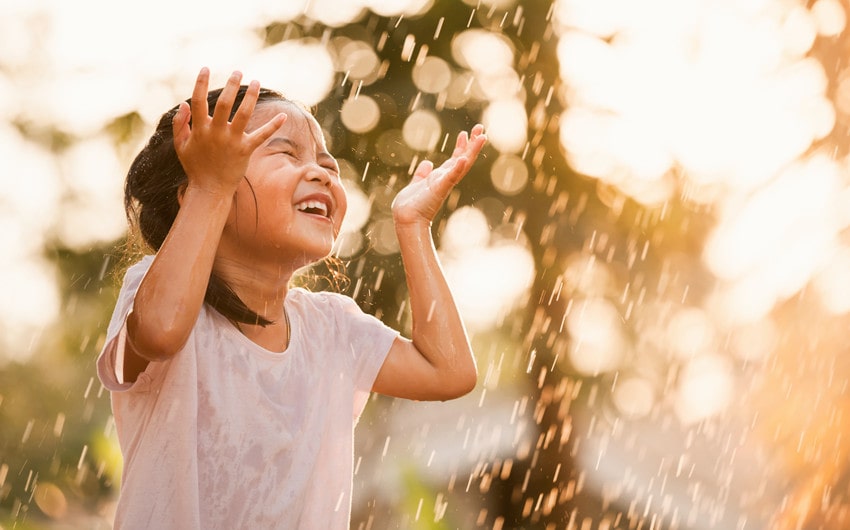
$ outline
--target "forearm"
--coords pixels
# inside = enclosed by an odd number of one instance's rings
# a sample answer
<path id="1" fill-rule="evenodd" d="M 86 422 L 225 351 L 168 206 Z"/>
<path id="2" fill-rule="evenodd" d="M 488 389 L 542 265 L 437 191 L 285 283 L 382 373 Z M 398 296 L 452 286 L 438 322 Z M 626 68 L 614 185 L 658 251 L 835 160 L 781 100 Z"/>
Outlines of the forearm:
<path id="1" fill-rule="evenodd" d="M 202 307 L 219 240 L 232 203 L 232 196 L 212 193 L 189 187 L 184 194 L 180 210 L 167 236 L 139 287 L 134 300 L 134 308 L 128 320 L 128 336 L 136 353 L 149 360 L 161 360 L 169 357 L 181 348 L 187 339 Z"/>
<path id="2" fill-rule="evenodd" d="M 397 224 L 396 228 L 408 286 L 412 319 L 412 341 L 415 347 L 430 364 L 451 378 L 474 378 L 476 374 L 475 363 L 465 328 L 435 250 L 429 222 L 424 222 L 409 224 Z"/>

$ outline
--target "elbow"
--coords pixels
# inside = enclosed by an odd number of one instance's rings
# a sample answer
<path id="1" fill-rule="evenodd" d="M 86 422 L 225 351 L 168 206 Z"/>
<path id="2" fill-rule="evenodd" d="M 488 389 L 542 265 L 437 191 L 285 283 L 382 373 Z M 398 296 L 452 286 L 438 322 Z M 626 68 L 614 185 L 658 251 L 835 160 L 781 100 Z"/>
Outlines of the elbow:
<path id="1" fill-rule="evenodd" d="M 152 325 L 139 321 L 132 312 L 127 321 L 127 345 L 140 357 L 148 361 L 157 362 L 168 360 L 178 353 L 183 347 L 188 337 L 177 330 L 158 325 Z"/>
<path id="2" fill-rule="evenodd" d="M 473 367 L 472 369 L 456 376 L 450 385 L 446 385 L 445 393 L 441 400 L 444 401 L 460 398 L 472 392 L 476 387 L 478 378 L 477 375 L 477 370 Z"/>
<path id="3" fill-rule="evenodd" d="M 473 367 L 471 371 L 467 373 L 465 377 L 461 382 L 460 389 L 460 393 L 459 397 L 466 395 L 470 393 L 474 390 L 477 385 L 478 379 L 477 369 Z"/>

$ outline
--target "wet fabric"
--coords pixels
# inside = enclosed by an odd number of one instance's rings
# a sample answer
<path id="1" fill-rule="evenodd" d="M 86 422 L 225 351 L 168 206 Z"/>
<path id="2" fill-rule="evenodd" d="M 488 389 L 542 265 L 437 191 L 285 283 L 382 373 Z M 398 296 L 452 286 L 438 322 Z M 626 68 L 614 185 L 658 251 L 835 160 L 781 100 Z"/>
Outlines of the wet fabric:
<path id="1" fill-rule="evenodd" d="M 284 303 L 291 322 L 291 342 L 285 353 L 270 352 L 246 338 L 221 314 L 205 305 L 184 348 L 169 361 L 150 363 L 135 383 L 124 383 L 121 376 L 126 317 L 132 309 L 133 297 L 153 258 L 149 256 L 128 270 L 108 330 L 106 342 L 97 362 L 98 376 L 111 393 L 113 413 L 125 463 L 115 523 L 115 529 L 181 528 L 348 529 L 351 506 L 353 444 L 353 429 L 363 409 L 380 366 L 398 333 L 370 315 L 364 314 L 350 298 L 332 293 L 313 293 L 298 288 L 290 290 Z"/>

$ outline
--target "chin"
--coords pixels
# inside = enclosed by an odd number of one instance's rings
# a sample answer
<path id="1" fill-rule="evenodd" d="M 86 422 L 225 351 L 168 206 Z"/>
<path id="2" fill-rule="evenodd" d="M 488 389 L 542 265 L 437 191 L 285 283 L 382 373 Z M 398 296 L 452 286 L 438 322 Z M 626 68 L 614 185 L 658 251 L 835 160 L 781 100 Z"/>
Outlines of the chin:
<path id="1" fill-rule="evenodd" d="M 307 266 L 317 262 L 321 261 L 331 255 L 333 248 L 333 241 L 332 239 L 326 242 L 315 242 L 311 245 L 303 247 L 304 251 L 303 254 L 304 258 L 302 266 Z"/>
<path id="2" fill-rule="evenodd" d="M 317 253 L 321 256 L 317 259 L 324 259 L 328 257 L 332 253 L 334 246 L 335 242 L 334 238 L 330 238 L 327 240 L 322 242 L 317 250 L 320 251 Z"/>

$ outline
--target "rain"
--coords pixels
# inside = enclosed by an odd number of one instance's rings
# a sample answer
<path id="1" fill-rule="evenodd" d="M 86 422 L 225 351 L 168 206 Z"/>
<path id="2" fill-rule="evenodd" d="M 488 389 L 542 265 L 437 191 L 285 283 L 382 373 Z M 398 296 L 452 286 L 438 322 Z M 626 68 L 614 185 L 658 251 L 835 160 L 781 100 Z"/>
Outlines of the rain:
<path id="1" fill-rule="evenodd" d="M 850 82 L 846 0 L 247 0 L 225 14 L 198 2 L 153 1 L 131 12 L 103 0 L 0 3 L 0 329 L 0 529 L 110 528 L 121 477 L 121 458 L 106 392 L 94 371 L 123 273 L 140 255 L 126 232 L 122 177 L 163 111 L 190 94 L 198 67 L 209 66 L 216 86 L 234 69 L 311 107 L 341 168 L 349 209 L 331 259 L 299 274 L 296 284 L 348 293 L 363 309 L 409 336 L 412 321 L 390 204 L 421 160 L 445 161 L 457 132 L 482 122 L 490 139 L 475 167 L 454 191 L 432 226 L 442 264 L 470 336 L 480 375 L 475 391 L 455 401 L 424 403 L 372 395 L 355 431 L 353 529 L 638 529 L 721 530 L 850 528 L 850 370 L 845 337 L 850 318 Z"/>

